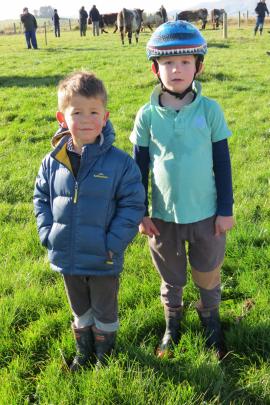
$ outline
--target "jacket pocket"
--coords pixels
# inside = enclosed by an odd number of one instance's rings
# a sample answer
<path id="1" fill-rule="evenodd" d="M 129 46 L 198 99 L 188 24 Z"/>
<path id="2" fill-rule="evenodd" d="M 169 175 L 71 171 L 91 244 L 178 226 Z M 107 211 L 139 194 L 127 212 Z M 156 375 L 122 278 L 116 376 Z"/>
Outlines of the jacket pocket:
<path id="1" fill-rule="evenodd" d="M 48 236 L 47 245 L 48 249 L 53 250 L 66 250 L 68 245 L 67 234 L 67 225 L 54 222 L 50 232 Z"/>

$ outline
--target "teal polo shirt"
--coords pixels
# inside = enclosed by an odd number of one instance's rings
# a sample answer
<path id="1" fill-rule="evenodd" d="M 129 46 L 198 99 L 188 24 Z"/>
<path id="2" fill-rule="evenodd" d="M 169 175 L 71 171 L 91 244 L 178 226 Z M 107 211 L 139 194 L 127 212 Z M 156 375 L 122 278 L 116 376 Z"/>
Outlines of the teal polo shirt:
<path id="1" fill-rule="evenodd" d="M 216 213 L 216 189 L 213 171 L 212 148 L 212 143 L 228 138 L 231 133 L 226 123 L 221 108 L 217 102 L 201 95 L 201 86 L 199 82 L 194 82 L 194 88 L 196 92 L 196 97 L 193 102 L 185 106 L 178 112 L 169 107 L 163 107 L 159 106 L 160 84 L 155 88 L 149 102 L 138 111 L 133 130 L 130 137 L 131 142 L 135 145 L 149 147 L 152 191 L 152 217 L 161 219 L 165 221 L 183 224 L 192 223 L 208 218 Z"/>

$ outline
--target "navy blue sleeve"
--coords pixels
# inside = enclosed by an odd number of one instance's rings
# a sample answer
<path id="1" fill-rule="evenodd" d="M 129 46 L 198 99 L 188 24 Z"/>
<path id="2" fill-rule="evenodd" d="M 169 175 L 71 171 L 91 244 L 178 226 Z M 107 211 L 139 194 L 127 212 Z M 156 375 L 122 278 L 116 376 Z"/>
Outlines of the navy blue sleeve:
<path id="1" fill-rule="evenodd" d="M 133 157 L 135 161 L 139 167 L 140 171 L 141 171 L 142 181 L 145 191 L 145 205 L 146 209 L 145 212 L 145 216 L 149 216 L 148 205 L 148 188 L 149 170 L 150 158 L 149 151 L 149 147 L 144 147 L 136 145 L 134 145 L 133 148 Z"/>
<path id="2" fill-rule="evenodd" d="M 215 181 L 217 194 L 217 215 L 226 216 L 231 216 L 233 213 L 233 199 L 232 178 L 230 157 L 228 143 L 226 139 L 220 141 L 212 143 L 213 165 L 213 169 L 215 177 Z"/>

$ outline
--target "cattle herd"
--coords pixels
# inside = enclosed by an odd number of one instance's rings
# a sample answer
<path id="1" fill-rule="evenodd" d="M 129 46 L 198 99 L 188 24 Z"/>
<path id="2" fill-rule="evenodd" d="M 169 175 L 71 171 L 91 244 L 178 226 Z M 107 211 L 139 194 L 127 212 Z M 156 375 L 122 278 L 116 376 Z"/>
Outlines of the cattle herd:
<path id="1" fill-rule="evenodd" d="M 104 25 L 115 27 L 114 32 L 119 30 L 121 39 L 123 45 L 125 36 L 127 34 L 129 43 L 131 43 L 133 33 L 135 34 L 136 42 L 138 42 L 139 33 L 147 26 L 152 31 L 154 26 L 156 27 L 165 22 L 168 21 L 167 13 L 164 7 L 162 5 L 159 10 L 154 15 L 146 16 L 141 9 L 135 9 L 131 10 L 124 8 L 118 13 L 103 14 L 102 18 Z M 188 10 L 182 11 L 176 15 L 176 20 L 184 20 L 190 22 L 201 22 L 201 29 L 205 29 L 209 17 L 208 10 L 205 8 L 194 10 Z M 213 29 L 217 29 L 223 22 L 224 9 L 212 9 L 210 13 L 210 19 Z"/>

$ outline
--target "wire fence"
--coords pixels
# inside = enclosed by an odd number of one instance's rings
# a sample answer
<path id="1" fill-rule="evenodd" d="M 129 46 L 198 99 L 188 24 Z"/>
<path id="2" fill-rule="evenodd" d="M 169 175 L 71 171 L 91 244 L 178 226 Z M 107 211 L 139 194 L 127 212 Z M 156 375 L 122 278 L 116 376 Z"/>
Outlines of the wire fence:
<path id="1" fill-rule="evenodd" d="M 0 21 L 0 35 L 19 34 L 23 33 L 24 31 L 22 23 L 18 20 L 13 21 L 9 20 L 7 21 Z M 60 27 L 61 31 L 66 31 L 79 30 L 79 19 L 70 19 L 60 19 Z M 54 25 L 51 19 L 37 19 L 37 26 L 38 24 L 37 32 L 43 32 L 45 27 L 48 32 L 54 32 Z"/>
<path id="2" fill-rule="evenodd" d="M 227 13 L 227 27 L 232 26 L 236 27 L 241 28 L 255 24 L 256 19 L 256 15 L 254 15 L 254 12 L 249 12 L 248 10 L 244 12 L 236 11 Z M 20 34 L 24 32 L 22 24 L 19 20 L 7 20 L 5 21 L 0 21 L 0 35 Z M 79 30 L 79 19 L 64 18 L 60 18 L 60 28 L 62 32 L 68 31 L 72 31 Z M 44 30 L 48 33 L 54 31 L 54 27 L 53 23 L 51 19 L 45 19 L 37 18 L 38 27 L 37 32 L 44 32 Z M 208 19 L 208 23 L 206 27 L 207 29 L 212 28 L 210 13 L 209 12 Z M 265 18 L 265 26 L 270 26 L 270 18 Z M 171 19 L 175 19 L 172 16 Z"/>

